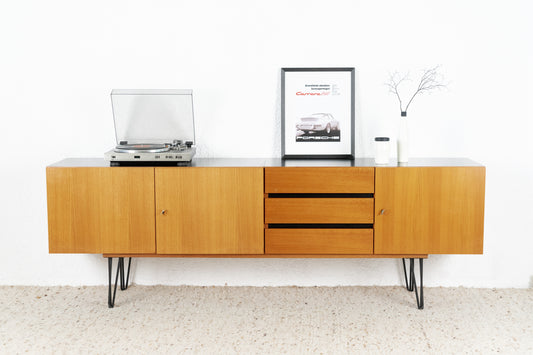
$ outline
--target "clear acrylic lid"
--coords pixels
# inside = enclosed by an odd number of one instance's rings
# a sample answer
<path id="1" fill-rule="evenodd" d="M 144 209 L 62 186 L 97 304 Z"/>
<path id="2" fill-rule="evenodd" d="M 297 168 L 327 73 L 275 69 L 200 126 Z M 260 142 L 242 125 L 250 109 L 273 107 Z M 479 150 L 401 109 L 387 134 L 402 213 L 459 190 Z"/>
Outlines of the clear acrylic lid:
<path id="1" fill-rule="evenodd" d="M 114 89 L 111 93 L 112 106 L 117 144 L 125 140 L 130 144 L 158 144 L 171 143 L 175 140 L 190 141 L 195 142 L 192 90 L 156 90 Z"/>

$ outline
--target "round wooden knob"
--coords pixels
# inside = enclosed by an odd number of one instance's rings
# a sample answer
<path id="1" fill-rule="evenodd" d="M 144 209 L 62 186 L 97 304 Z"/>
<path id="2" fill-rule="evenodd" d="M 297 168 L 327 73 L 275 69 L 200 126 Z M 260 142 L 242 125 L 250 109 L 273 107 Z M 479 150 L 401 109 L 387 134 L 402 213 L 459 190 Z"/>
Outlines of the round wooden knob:
<path id="1" fill-rule="evenodd" d="M 161 209 L 161 215 L 166 215 L 167 214 L 167 210 L 163 209 L 162 211 Z"/>

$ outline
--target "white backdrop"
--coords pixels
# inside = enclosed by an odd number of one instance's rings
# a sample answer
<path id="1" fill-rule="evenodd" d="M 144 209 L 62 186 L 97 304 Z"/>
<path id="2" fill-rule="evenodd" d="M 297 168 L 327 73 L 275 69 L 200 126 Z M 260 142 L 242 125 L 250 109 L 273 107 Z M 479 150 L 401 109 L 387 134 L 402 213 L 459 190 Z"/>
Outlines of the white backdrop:
<path id="1" fill-rule="evenodd" d="M 413 76 L 422 68 L 440 64 L 449 83 L 449 90 L 417 98 L 409 109 L 412 157 L 469 157 L 487 166 L 485 225 L 485 253 L 481 256 L 431 256 L 425 266 L 425 282 L 430 286 L 533 287 L 533 191 L 532 137 L 533 61 L 532 1 L 412 1 L 161 1 L 1 1 L 0 5 L 0 133 L 4 142 L 0 160 L 0 284 L 59 285 L 106 284 L 106 262 L 100 255 L 48 255 L 45 166 L 66 157 L 100 157 L 115 144 L 109 92 L 114 88 L 181 88 L 194 90 L 198 157 L 275 157 L 280 155 L 280 67 L 354 66 L 357 70 L 356 156 L 372 156 L 372 137 L 380 135 L 396 136 L 399 113 L 396 100 L 383 85 L 390 71 L 411 69 Z M 246 285 L 392 285 L 401 284 L 400 262 L 394 260 L 298 259 L 142 259 L 134 262 L 134 282 L 145 284 Z"/>

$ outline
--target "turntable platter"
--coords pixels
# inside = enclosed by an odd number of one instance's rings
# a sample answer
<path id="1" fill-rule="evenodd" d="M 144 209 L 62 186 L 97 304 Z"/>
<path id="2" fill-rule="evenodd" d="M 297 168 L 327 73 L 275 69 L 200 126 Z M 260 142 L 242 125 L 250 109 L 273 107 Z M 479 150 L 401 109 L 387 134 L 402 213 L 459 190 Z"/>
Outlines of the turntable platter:
<path id="1" fill-rule="evenodd" d="M 114 152 L 124 153 L 156 153 L 165 152 L 169 151 L 170 147 L 164 144 L 122 144 L 124 145 L 119 145 L 115 147 Z"/>

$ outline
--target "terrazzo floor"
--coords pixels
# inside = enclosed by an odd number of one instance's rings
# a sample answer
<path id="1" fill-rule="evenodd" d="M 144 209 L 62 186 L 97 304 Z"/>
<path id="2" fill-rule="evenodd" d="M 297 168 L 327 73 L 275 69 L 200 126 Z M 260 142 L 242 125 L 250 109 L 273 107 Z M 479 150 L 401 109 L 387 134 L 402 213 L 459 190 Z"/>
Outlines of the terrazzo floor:
<path id="1" fill-rule="evenodd" d="M 107 308 L 107 287 L 38 287 L 0 286 L 0 353 L 10 354 L 27 352 L 37 354 L 60 353 L 175 353 L 198 354 L 241 353 L 245 354 L 320 353 L 332 354 L 355 353 L 514 353 L 533 354 L 533 289 L 424 288 L 425 310 L 417 310 L 414 294 L 401 287 L 241 287 L 145 286 L 133 285 L 125 291 L 117 291 L 115 309 Z"/>

